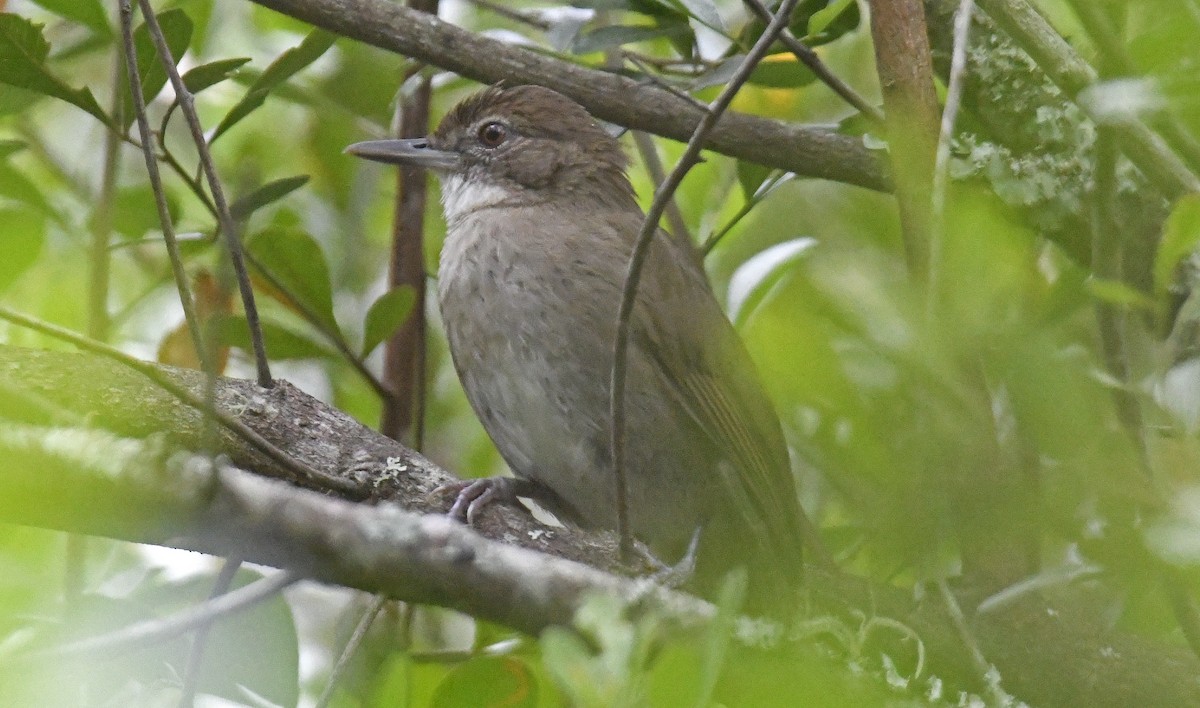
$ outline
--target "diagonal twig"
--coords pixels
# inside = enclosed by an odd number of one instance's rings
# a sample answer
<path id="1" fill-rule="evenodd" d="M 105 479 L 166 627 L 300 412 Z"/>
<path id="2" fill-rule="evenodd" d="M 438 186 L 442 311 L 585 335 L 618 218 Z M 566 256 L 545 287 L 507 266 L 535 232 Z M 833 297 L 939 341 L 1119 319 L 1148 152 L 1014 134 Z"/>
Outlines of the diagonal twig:
<path id="1" fill-rule="evenodd" d="M 67 329 L 20 313 L 0 305 L 0 319 L 25 327 L 115 361 L 141 374 L 182 402 L 201 411 L 241 438 L 265 456 L 307 483 L 343 492 L 353 498 L 362 498 L 367 495 L 361 485 L 351 480 L 313 468 L 293 458 L 233 416 L 216 408 L 208 398 L 198 396 L 166 375 L 152 364 L 138 359 L 107 345 L 89 339 Z"/>
<path id="2" fill-rule="evenodd" d="M 327 708 L 333 700 L 338 683 L 345 672 L 350 660 L 358 650 L 370 628 L 387 603 L 391 601 L 386 595 L 380 594 L 373 597 L 369 606 L 364 612 L 339 656 L 336 663 L 331 672 L 326 685 L 314 708 Z"/>
<path id="3" fill-rule="evenodd" d="M 627 356 L 632 310 L 644 262 L 660 219 L 669 201 L 690 168 L 696 164 L 706 137 L 759 62 L 764 58 L 774 40 L 786 25 L 797 0 L 784 0 L 776 14 L 729 81 L 700 118 L 684 151 L 672 171 L 658 188 L 638 235 L 630 258 L 618 313 L 613 362 L 610 378 L 610 455 L 616 487 L 618 522 L 622 552 L 627 557 L 632 551 L 632 537 L 629 531 L 625 459 L 625 386 L 627 375 Z"/>
<path id="4" fill-rule="evenodd" d="M 26 656 L 31 659 L 45 657 L 68 658 L 103 652 L 127 651 L 174 639 L 182 633 L 192 630 L 217 618 L 239 612 L 274 596 L 288 586 L 300 580 L 302 576 L 295 571 L 285 570 L 239 589 L 165 618 L 157 618 L 133 624 L 111 633 L 82 640 L 43 651 L 9 658 L 18 661 Z"/>
<path id="5" fill-rule="evenodd" d="M 147 29 L 177 97 L 178 102 L 190 128 L 199 156 L 202 170 L 208 182 L 213 201 L 217 209 L 219 227 L 226 241 L 230 259 L 236 277 L 253 347 L 258 381 L 259 385 L 268 388 L 273 385 L 254 294 L 244 260 L 238 229 L 232 216 L 214 165 L 195 107 L 194 96 L 184 84 L 169 50 L 153 9 L 149 0 L 138 0 L 144 16 Z"/>
<path id="6" fill-rule="evenodd" d="M 878 108 L 870 103 L 829 69 L 815 52 L 796 37 L 789 29 L 785 28 L 778 38 L 795 56 L 800 62 L 806 66 L 825 84 L 844 100 L 877 125 L 883 125 L 884 115 Z M 770 13 L 760 0 L 744 0 L 744 2 L 761 21 L 769 22 L 771 18 Z"/>
<path id="7" fill-rule="evenodd" d="M 215 373 L 202 332 L 180 252 L 172 218 L 166 199 L 157 160 L 152 149 L 154 138 L 146 114 L 144 97 L 141 92 L 141 79 L 132 32 L 132 0 L 120 0 L 120 19 L 127 75 L 140 137 L 140 145 L 144 158 L 148 177 L 153 193 L 165 244 L 188 329 L 203 371 L 210 375 Z"/>

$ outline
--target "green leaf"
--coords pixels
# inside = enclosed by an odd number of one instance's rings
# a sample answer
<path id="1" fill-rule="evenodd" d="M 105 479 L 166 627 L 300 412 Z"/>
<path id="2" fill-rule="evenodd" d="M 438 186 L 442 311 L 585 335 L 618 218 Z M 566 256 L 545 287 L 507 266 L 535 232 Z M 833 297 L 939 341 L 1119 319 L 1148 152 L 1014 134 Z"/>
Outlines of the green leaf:
<path id="1" fill-rule="evenodd" d="M 36 261 L 43 248 L 46 229 L 45 218 L 42 214 L 27 208 L 0 208 L 0 223 L 3 227 L 0 231 L 0 293 L 6 289 Z"/>
<path id="2" fill-rule="evenodd" d="M 284 52 L 267 68 L 249 88 L 241 100 L 232 107 L 217 127 L 210 142 L 211 143 L 264 103 L 268 94 L 275 88 L 309 65 L 325 53 L 334 43 L 336 36 L 321 29 L 313 29 L 299 45 Z"/>
<path id="3" fill-rule="evenodd" d="M 1200 245 L 1200 195 L 1192 194 L 1183 197 L 1176 203 L 1164 226 L 1164 234 L 1156 254 L 1153 272 L 1153 279 L 1156 296 L 1161 300 L 1173 283 L 1175 270 L 1179 263 Z"/>
<path id="4" fill-rule="evenodd" d="M 818 38 L 833 26 L 835 22 L 841 21 L 840 26 L 849 23 L 849 29 L 858 25 L 858 9 L 855 0 L 832 0 L 825 8 L 812 13 L 809 17 L 807 25 L 807 36 L 811 38 Z M 849 16 L 848 9 L 853 15 L 852 21 Z M 848 29 L 843 29 L 838 35 L 843 33 Z M 843 17 L 843 13 L 847 13 L 847 17 Z"/>
<path id="5" fill-rule="evenodd" d="M 763 183 L 772 173 L 773 169 L 756 163 L 740 159 L 737 163 L 737 174 L 744 198 L 747 202 L 751 201 Z"/>
<path id="6" fill-rule="evenodd" d="M 240 57 L 215 61 L 195 67 L 184 74 L 182 79 L 186 87 L 194 94 L 199 92 L 228 78 L 241 66 L 250 61 L 249 57 Z"/>
<path id="7" fill-rule="evenodd" d="M 571 47 L 571 51 L 577 54 L 586 54 L 609 49 L 627 44 L 645 41 L 667 36 L 688 34 L 691 30 L 685 23 L 654 25 L 617 25 L 601 27 L 578 37 Z"/>
<path id="8" fill-rule="evenodd" d="M 230 207 L 231 214 L 235 220 L 245 220 L 255 211 L 283 197 L 307 183 L 310 177 L 306 175 L 300 175 L 272 181 L 260 187 L 249 194 L 236 200 Z"/>
<path id="9" fill-rule="evenodd" d="M 299 699 L 299 641 L 291 608 L 286 597 L 280 592 L 271 597 L 214 622 L 206 639 L 205 660 L 197 671 L 196 688 L 199 693 L 222 697 L 232 704 L 295 706 Z M 188 576 L 180 580 L 160 578 L 140 585 L 131 600 L 141 615 L 162 616 L 203 602 L 216 582 L 214 574 Z M 180 637 L 174 648 L 167 644 L 162 653 L 151 660 L 148 655 L 132 653 L 131 657 L 145 665 L 137 673 L 119 674 L 125 680 L 151 681 L 163 672 L 162 664 L 170 665 L 174 676 L 185 670 L 187 637 Z M 262 579 L 263 572 L 242 567 L 236 574 L 230 589 L 239 589 Z"/>
<path id="10" fill-rule="evenodd" d="M 510 656 L 477 656 L 457 666 L 447 674 L 437 687 L 431 702 L 432 708 L 455 708 L 475 706 L 510 706 L 514 708 L 531 708 L 538 705 L 538 685 L 535 676 L 523 659 Z"/>
<path id="11" fill-rule="evenodd" d="M 727 30 L 714 3 L 710 0 L 674 0 L 675 4 L 685 9 L 688 15 L 704 25 L 726 35 Z"/>
<path id="12" fill-rule="evenodd" d="M 247 251 L 267 273 L 270 279 L 285 292 L 267 293 L 289 306 L 293 305 L 287 299 L 293 299 L 311 313 L 322 325 L 336 332 L 336 323 L 333 316 L 332 293 L 329 271 L 322 250 L 311 236 L 301 230 L 271 227 L 257 233 L 246 242 Z"/>
<path id="13" fill-rule="evenodd" d="M 753 256 L 740 265 L 731 277 L 727 296 L 730 318 L 739 325 L 745 322 L 772 288 L 817 242 L 806 236 L 771 246 Z"/>
<path id="14" fill-rule="evenodd" d="M 19 140 L 3 139 L 5 140 L 0 140 L 0 158 L 6 158 L 10 155 L 20 151 L 27 147 L 27 143 Z"/>
<path id="15" fill-rule="evenodd" d="M 149 102 L 160 92 L 167 82 L 167 73 L 160 62 L 148 29 L 144 23 L 134 30 L 134 44 L 140 77 L 143 100 Z M 176 8 L 158 14 L 157 18 L 165 40 L 172 56 L 177 62 L 186 51 L 192 35 L 193 27 L 191 20 L 181 9 Z M 135 119 L 132 99 L 125 88 L 125 111 L 124 116 L 127 128 Z"/>
<path id="16" fill-rule="evenodd" d="M 110 119 L 97 103 L 91 92 L 87 88 L 73 89 L 49 72 L 44 65 L 50 46 L 42 35 L 41 27 L 20 16 L 12 14 L 0 14 L 0 82 L 57 98 L 76 106 L 108 124 Z"/>
<path id="17" fill-rule="evenodd" d="M 330 349 L 283 325 L 263 318 L 260 322 L 267 351 L 271 360 L 304 359 L 337 359 L 337 354 Z M 227 315 L 216 319 L 213 324 L 215 340 L 220 344 L 236 347 L 248 352 L 253 351 L 249 335 L 249 325 L 243 315 Z"/>
<path id="18" fill-rule="evenodd" d="M 405 285 L 394 289 L 381 295 L 370 307 L 365 319 L 363 344 L 361 354 L 363 358 L 367 357 L 379 344 L 390 336 L 409 318 L 416 300 L 416 295 L 413 287 Z"/>
<path id="19" fill-rule="evenodd" d="M 817 78 L 810 69 L 792 58 L 786 59 L 773 61 L 769 60 L 759 63 L 751 74 L 748 83 L 773 88 L 796 88 L 813 83 Z"/>
<path id="20" fill-rule="evenodd" d="M 31 0 L 36 4 L 62 17 L 79 23 L 100 34 L 107 35 L 111 34 L 106 15 L 100 0 Z"/>
<path id="21" fill-rule="evenodd" d="M 0 194 L 13 200 L 35 208 L 42 213 L 61 222 L 63 218 L 43 192 L 43 188 L 35 183 L 24 174 L 6 162 L 0 164 Z"/>
<path id="22" fill-rule="evenodd" d="M 153 192 L 148 184 L 120 188 L 115 196 L 113 204 L 113 227 L 116 232 L 130 239 L 136 239 L 151 231 L 158 231 L 162 229 Z M 173 220 L 178 218 L 180 211 L 178 200 L 174 198 L 168 192 L 167 199 L 168 212 Z"/>
<path id="23" fill-rule="evenodd" d="M 1153 300 L 1139 290 L 1121 281 L 1097 278 L 1091 278 L 1086 283 L 1086 288 L 1091 295 L 1099 300 L 1113 304 L 1148 309 L 1153 309 Z"/>

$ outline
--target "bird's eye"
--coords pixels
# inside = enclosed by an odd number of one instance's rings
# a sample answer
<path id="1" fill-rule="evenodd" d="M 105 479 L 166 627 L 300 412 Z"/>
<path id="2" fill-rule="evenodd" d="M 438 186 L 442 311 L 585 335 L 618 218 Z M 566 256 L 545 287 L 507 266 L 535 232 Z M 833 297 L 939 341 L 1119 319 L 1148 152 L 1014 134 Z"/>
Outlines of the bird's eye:
<path id="1" fill-rule="evenodd" d="M 478 132 L 478 139 L 481 145 L 487 148 L 495 148 L 502 144 L 507 137 L 507 129 L 502 123 L 495 121 L 491 121 L 481 126 Z"/>

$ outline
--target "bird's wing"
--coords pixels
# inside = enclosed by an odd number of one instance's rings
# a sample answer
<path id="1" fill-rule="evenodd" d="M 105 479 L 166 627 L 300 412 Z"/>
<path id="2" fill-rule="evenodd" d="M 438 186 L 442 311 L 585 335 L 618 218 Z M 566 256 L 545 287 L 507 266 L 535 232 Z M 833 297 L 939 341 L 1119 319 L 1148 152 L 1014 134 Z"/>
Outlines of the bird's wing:
<path id="1" fill-rule="evenodd" d="M 660 232 L 649 256 L 643 288 L 639 289 L 634 345 L 644 347 L 657 365 L 666 390 L 671 392 L 679 405 L 710 438 L 728 464 L 718 465 L 720 481 L 742 517 L 773 548 L 798 561 L 802 540 L 800 511 L 787 451 L 776 414 L 744 346 L 713 295 L 702 269 L 684 245 Z"/>

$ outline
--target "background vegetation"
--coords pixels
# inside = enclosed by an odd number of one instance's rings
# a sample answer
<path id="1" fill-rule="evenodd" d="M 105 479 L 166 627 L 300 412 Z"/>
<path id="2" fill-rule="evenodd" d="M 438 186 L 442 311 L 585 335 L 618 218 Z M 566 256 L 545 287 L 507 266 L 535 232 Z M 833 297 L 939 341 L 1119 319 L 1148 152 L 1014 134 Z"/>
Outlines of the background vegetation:
<path id="1" fill-rule="evenodd" d="M 1200 644 L 1199 368 L 1196 363 L 1193 250 L 1200 236 L 1199 7 L 1195 0 L 1037 0 L 1065 46 L 1099 73 L 1080 77 L 1068 54 L 1025 53 L 1005 35 L 1002 9 L 1024 3 L 991 1 L 974 27 L 943 209 L 931 211 L 926 264 L 904 257 L 914 230 L 885 191 L 799 176 L 712 152 L 688 174 L 666 223 L 705 247 L 708 271 L 756 361 L 796 451 L 803 496 L 843 570 L 939 604 L 957 592 L 969 618 L 1017 598 L 1073 607 L 1102 629 L 1132 635 L 1173 657 Z M 423 268 L 405 282 L 388 279 L 396 210 L 396 172 L 341 154 L 351 142 L 390 134 L 405 109 L 419 117 L 422 85 L 431 87 L 428 112 L 436 118 L 479 85 L 458 75 L 322 30 L 243 0 L 154 2 L 163 31 L 191 91 L 251 266 L 273 372 L 373 427 L 380 425 L 464 477 L 499 473 L 504 467 L 464 400 L 430 306 L 427 331 L 413 325 L 445 232 L 434 191 L 423 206 Z M 1071 704 L 1051 686 L 1011 688 L 1021 678 L 982 670 L 998 661 L 963 631 L 960 666 L 923 662 L 928 636 L 868 603 L 855 615 L 814 608 L 798 632 L 804 640 L 769 649 L 745 644 L 724 615 L 699 637 L 667 635 L 655 616 L 631 616 L 601 599 L 584 606 L 574 631 L 553 628 L 536 637 L 426 606 L 386 604 L 332 689 L 332 705 L 798 705 L 955 704 L 968 700 Z M 83 0 L 0 1 L 0 292 L 5 307 L 75 330 L 142 358 L 196 367 L 134 121 L 115 3 Z M 222 570 L 218 560 L 15 525 L 0 526 L 0 705 L 173 705 L 193 691 L 211 704 L 311 705 L 329 686 L 333 663 L 372 600 L 358 592 L 303 584 L 213 626 L 196 661 L 192 634 L 77 658 L 5 660 L 49 641 L 70 643 L 193 606 L 208 596 Z M 551 3 L 443 2 L 440 17 L 508 43 L 713 99 L 762 28 L 739 2 L 604 0 Z M 233 273 L 188 129 L 144 28 L 134 40 L 168 206 L 199 315 L 213 329 L 220 371 L 248 379 L 255 374 Z M 731 109 L 852 135 L 886 164 L 888 131 L 843 101 L 781 45 L 738 92 Z M 802 0 L 790 28 L 873 107 L 881 104 L 868 2 Z M 627 134 L 635 185 L 646 205 L 683 144 Z M 940 100 L 948 83 L 951 2 L 927 2 Z M 62 341 L 6 324 L 5 344 L 68 349 Z M 30 418 L 25 393 L 3 389 L 1 414 L 16 422 Z M 410 357 L 391 369 L 383 350 L 404 322 Z M 1075 672 L 1078 655 L 1035 655 L 1037 661 Z M 1133 688 L 1154 705 L 1161 676 Z M 239 587 L 264 575 L 251 565 L 231 579 Z"/>

